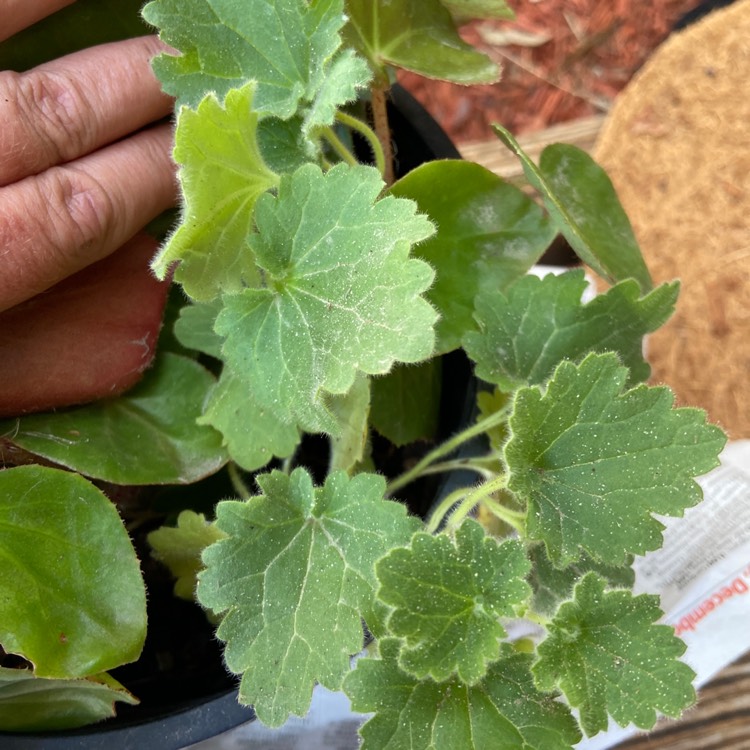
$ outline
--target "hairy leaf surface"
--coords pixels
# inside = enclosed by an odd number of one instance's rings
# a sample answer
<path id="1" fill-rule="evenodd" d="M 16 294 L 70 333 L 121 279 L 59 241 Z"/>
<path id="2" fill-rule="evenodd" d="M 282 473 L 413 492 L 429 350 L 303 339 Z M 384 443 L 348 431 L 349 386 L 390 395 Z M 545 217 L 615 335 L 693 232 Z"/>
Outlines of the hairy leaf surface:
<path id="1" fill-rule="evenodd" d="M 457 31 L 451 16 L 440 0 L 402 0 L 398 3 L 381 0 L 347 0 L 346 4 L 349 21 L 346 32 L 349 41 L 369 59 L 377 71 L 388 65 L 404 68 L 428 77 L 466 84 L 495 82 L 499 77 L 499 67 L 485 55 L 479 52 L 463 41 Z"/>
<path id="2" fill-rule="evenodd" d="M 530 539 L 544 541 L 551 561 L 559 568 L 579 560 L 584 550 L 596 560 L 616 565 L 624 565 L 628 554 L 642 554 L 661 545 L 663 525 L 652 515 L 681 516 L 685 508 L 695 505 L 701 498 L 701 489 L 693 479 L 718 465 L 718 455 L 726 439 L 720 428 L 706 424 L 704 411 L 691 408 L 672 409 L 673 395 L 667 388 L 642 386 L 622 391 L 628 373 L 614 354 L 590 354 L 578 365 L 561 362 L 544 392 L 535 386 L 518 389 L 510 422 L 512 437 L 505 448 L 505 459 L 510 473 L 509 487 L 527 506 L 526 533 Z"/>
<path id="3" fill-rule="evenodd" d="M 143 9 L 143 18 L 159 28 L 161 38 L 181 52 L 179 56 L 164 54 L 154 60 L 154 68 L 166 91 L 178 98 L 178 103 L 195 107 L 208 92 L 214 92 L 222 100 L 230 89 L 242 87 L 248 80 L 256 80 L 258 89 L 255 108 L 282 118 L 292 117 L 304 101 L 313 101 L 325 80 L 328 66 L 340 44 L 339 31 L 344 23 L 343 0 L 319 0 L 311 4 L 304 0 L 154 0 Z"/>
<path id="4" fill-rule="evenodd" d="M 256 138 L 258 116 L 252 109 L 255 85 L 251 83 L 238 90 L 230 91 L 223 106 L 213 94 L 203 100 L 196 111 L 186 108 L 179 111 L 175 136 L 174 160 L 180 165 L 179 175 L 184 203 L 181 223 L 152 264 L 159 278 L 164 278 L 174 263 L 180 261 L 174 275 L 189 295 L 198 300 L 211 300 L 222 291 L 238 291 L 245 282 L 256 286 L 259 281 L 252 254 L 246 240 L 253 228 L 253 214 L 256 201 L 261 194 L 277 184 L 278 178 L 263 162 Z"/>
<path id="5" fill-rule="evenodd" d="M 436 281 L 426 296 L 442 314 L 436 328 L 438 353 L 447 352 L 459 347 L 465 332 L 476 327 L 473 318 L 475 297 L 482 293 L 497 293 L 526 273 L 541 256 L 554 237 L 555 230 L 539 206 L 521 191 L 479 165 L 459 160 L 446 160 L 427 163 L 413 170 L 391 187 L 390 194 L 415 200 L 421 211 L 434 218 L 438 226 L 438 232 L 417 248 L 415 254 L 430 263 L 436 271 Z"/>
<path id="6" fill-rule="evenodd" d="M 679 286 L 677 282 L 662 285 L 642 298 L 636 281 L 630 280 L 621 282 L 585 305 L 580 300 L 586 285 L 583 269 L 558 275 L 550 274 L 542 279 L 528 275 L 515 283 L 505 292 L 485 292 L 477 298 L 475 316 L 481 332 L 467 332 L 463 341 L 467 353 L 477 364 L 477 376 L 510 392 L 520 385 L 540 384 L 548 379 L 559 362 L 565 359 L 576 361 L 590 351 L 615 351 L 630 370 L 629 384 L 646 380 L 651 371 L 642 354 L 644 336 L 660 327 L 673 312 Z"/>
<path id="7" fill-rule="evenodd" d="M 376 570 L 379 583 L 378 598 L 393 608 L 387 624 L 391 633 L 404 639 L 399 658 L 400 668 L 418 678 L 430 677 L 437 681 L 443 681 L 455 673 L 462 683 L 474 684 L 484 676 L 490 663 L 497 658 L 501 639 L 507 635 L 498 618 L 514 616 L 515 610 L 531 593 L 525 580 L 530 568 L 522 544 L 514 539 L 500 543 L 486 534 L 477 522 L 468 519 L 458 528 L 454 541 L 446 535 L 415 534 L 408 548 L 395 549 L 377 563 Z"/>
<path id="8" fill-rule="evenodd" d="M 653 624 L 662 616 L 657 596 L 645 595 L 635 596 L 624 590 L 604 591 L 605 582 L 594 573 L 588 573 L 575 588 L 573 601 L 562 604 L 549 627 L 549 636 L 538 648 L 539 659 L 533 668 L 536 683 L 542 690 L 551 690 L 559 686 L 572 706 L 580 710 L 582 728 L 590 736 L 607 728 L 609 713 L 622 727 L 633 722 L 638 728 L 651 729 L 657 720 L 657 711 L 674 718 L 695 701 L 692 669 L 678 660 L 686 648 L 670 626 Z"/>
<path id="9" fill-rule="evenodd" d="M 479 684 L 467 686 L 454 677 L 441 684 L 429 679 L 419 680 L 403 672 L 398 665 L 398 641 L 386 638 L 380 644 L 380 658 L 362 658 L 344 681 L 344 690 L 350 698 L 355 711 L 376 714 L 359 731 L 364 740 L 362 750 L 483 750 L 496 747 L 505 750 L 569 750 L 581 737 L 568 708 L 557 700 L 554 693 L 541 693 L 534 686 L 530 671 L 531 656 L 503 651 Z"/>
<path id="10" fill-rule="evenodd" d="M 349 667 L 349 656 L 361 649 L 364 640 L 360 616 L 372 606 L 375 582 L 374 564 L 391 547 L 407 543 L 419 522 L 407 516 L 403 505 L 383 499 L 385 480 L 373 474 L 359 474 L 350 480 L 342 471 L 329 476 L 323 488 L 314 488 L 309 474 L 298 468 L 290 476 L 277 472 L 256 479 L 264 493 L 245 502 L 227 501 L 218 504 L 216 526 L 229 537 L 209 547 L 202 556 L 207 569 L 199 575 L 198 597 L 201 603 L 219 613 L 226 613 L 217 635 L 226 642 L 225 658 L 229 669 L 243 675 L 240 687 L 240 700 L 253 705 L 260 719 L 269 726 L 280 726 L 290 714 L 304 715 L 308 710 L 315 681 L 336 690 Z"/>
<path id="11" fill-rule="evenodd" d="M 59 412 L 39 413 L 0 423 L 0 434 L 7 435 L 8 440 L 34 454 L 93 478 L 124 485 L 189 484 L 218 471 L 228 461 L 218 433 L 209 427 L 196 425 L 203 404 L 215 382 L 213 376 L 196 361 L 176 354 L 166 353 L 159 358 L 137 386 L 122 396 Z"/>
<path id="12" fill-rule="evenodd" d="M 136 705 L 139 701 L 107 673 L 82 679 L 49 679 L 36 677 L 31 670 L 0 668 L 0 731 L 21 732 L 57 731 L 76 728 L 115 716 L 115 701 Z"/>
<path id="13" fill-rule="evenodd" d="M 498 125 L 493 125 L 496 134 L 521 160 L 527 180 L 540 193 L 555 224 L 581 259 L 603 277 L 612 283 L 631 278 L 636 280 L 644 294 L 653 289 L 653 283 L 630 224 L 609 177 L 586 152 L 569 144 L 555 144 L 544 148 L 538 168 L 507 130 Z"/>
<path id="14" fill-rule="evenodd" d="M 283 422 L 297 421 L 308 431 L 336 434 L 336 422 L 324 405 L 324 394 L 344 394 L 351 388 L 357 369 L 369 374 L 386 373 L 396 361 L 416 362 L 433 354 L 435 311 L 420 295 L 432 282 L 433 272 L 425 262 L 409 257 L 410 246 L 432 234 L 432 227 L 425 217 L 416 214 L 413 202 L 392 197 L 376 200 L 383 186 L 378 172 L 371 167 L 339 165 L 324 173 L 311 164 L 282 179 L 278 196 L 264 195 L 256 206 L 257 233 L 251 237 L 251 245 L 267 286 L 225 297 L 225 307 L 216 320 L 216 331 L 227 338 L 222 353 L 234 372 L 246 380 L 259 403 L 275 412 Z"/>
<path id="15" fill-rule="evenodd" d="M 197 420 L 199 424 L 210 425 L 221 433 L 224 446 L 233 460 L 244 469 L 253 471 L 266 465 L 273 457 L 286 458 L 292 454 L 302 437 L 295 421 L 283 421 L 275 411 L 260 404 L 246 381 L 233 373 L 230 368 L 225 367 L 205 406 L 204 414 Z"/>
<path id="16" fill-rule="evenodd" d="M 594 572 L 607 581 L 609 587 L 632 588 L 635 578 L 635 574 L 632 566 L 632 556 L 628 558 L 627 563 L 621 566 L 608 565 L 594 560 L 584 554 L 580 560 L 562 569 L 557 568 L 549 561 L 543 544 L 533 544 L 528 551 L 532 566 L 532 571 L 528 579 L 534 591 L 532 607 L 535 612 L 547 616 L 552 616 L 562 601 L 570 598 L 575 584 L 581 580 L 587 572 Z"/>
<path id="17" fill-rule="evenodd" d="M 70 678 L 94 675 L 138 658 L 146 635 L 146 597 L 138 560 L 114 504 L 79 474 L 35 465 L 0 470 L 0 644 L 6 652 L 20 655 L 32 662 L 37 677 Z"/>

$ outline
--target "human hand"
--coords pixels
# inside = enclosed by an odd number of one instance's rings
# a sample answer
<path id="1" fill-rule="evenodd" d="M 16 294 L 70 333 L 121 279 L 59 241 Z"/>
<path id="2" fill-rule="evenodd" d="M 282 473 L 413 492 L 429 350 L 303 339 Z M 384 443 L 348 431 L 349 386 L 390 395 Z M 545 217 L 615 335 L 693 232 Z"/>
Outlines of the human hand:
<path id="1" fill-rule="evenodd" d="M 133 384 L 151 360 L 166 295 L 166 284 L 157 283 L 148 270 L 148 261 L 156 249 L 156 242 L 137 231 L 176 201 L 174 170 L 170 157 L 172 132 L 169 125 L 148 126 L 171 112 L 172 101 L 163 94 L 150 68 L 149 59 L 165 47 L 154 37 L 143 37 L 94 47 L 50 62 L 25 73 L 0 72 L 0 306 L 0 400 L 0 416 L 82 402 L 121 391 Z M 0 40 L 62 7 L 72 0 L 0 0 Z"/>

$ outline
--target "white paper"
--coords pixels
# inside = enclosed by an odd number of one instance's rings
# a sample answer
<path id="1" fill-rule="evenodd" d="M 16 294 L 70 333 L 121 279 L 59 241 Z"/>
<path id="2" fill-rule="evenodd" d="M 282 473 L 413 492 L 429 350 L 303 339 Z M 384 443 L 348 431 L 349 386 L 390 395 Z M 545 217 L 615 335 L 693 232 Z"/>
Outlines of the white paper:
<path id="1" fill-rule="evenodd" d="M 663 519 L 666 526 L 663 548 L 636 560 L 634 567 L 636 572 L 635 593 L 659 593 L 665 614 L 663 622 L 673 625 L 677 634 L 686 642 L 687 650 L 682 659 L 696 671 L 695 687 L 701 687 L 725 667 L 750 650 L 750 489 L 750 440 L 730 443 L 722 454 L 720 467 L 697 480 L 704 492 L 704 502 L 686 511 L 682 519 Z M 615 726 L 611 730 L 576 745 L 579 750 L 602 750 L 613 747 L 641 731 L 631 727 L 623 729 Z"/>

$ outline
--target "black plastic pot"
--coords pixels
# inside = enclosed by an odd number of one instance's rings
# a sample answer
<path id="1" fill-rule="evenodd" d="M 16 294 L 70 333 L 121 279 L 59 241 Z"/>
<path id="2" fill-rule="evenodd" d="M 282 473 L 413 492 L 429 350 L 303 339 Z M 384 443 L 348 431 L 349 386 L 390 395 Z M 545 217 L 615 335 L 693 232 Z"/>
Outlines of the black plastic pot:
<path id="1" fill-rule="evenodd" d="M 0 733 L 0 748 L 8 750 L 177 750 L 215 736 L 255 718 L 252 709 L 238 705 L 234 678 L 227 674 L 221 661 L 221 648 L 198 606 L 172 598 L 170 581 L 165 576 L 156 589 L 149 589 L 149 636 L 141 661 L 159 662 L 160 644 L 173 639 L 186 639 L 176 651 L 184 653 L 187 666 L 146 679 L 131 664 L 113 671 L 113 675 L 142 700 L 142 705 L 134 707 L 119 705 L 117 717 L 92 726 L 54 733 L 22 734 Z M 393 88 L 389 114 L 393 132 L 397 175 L 401 176 L 422 163 L 437 159 L 461 157 L 452 142 L 426 110 L 405 90 L 397 86 Z M 446 438 L 469 420 L 475 400 L 475 387 L 468 361 L 461 353 L 444 356 L 440 432 L 439 439 Z M 436 499 L 447 492 L 446 482 L 434 477 L 429 479 L 422 507 L 410 507 L 412 512 L 425 515 Z M 451 488 L 456 482 L 472 482 L 474 475 L 449 479 Z M 140 550 L 140 557 L 148 566 L 148 550 Z M 261 742 L 245 746 L 262 748 L 265 743 Z M 226 492 L 219 490 L 213 496 L 226 496 Z M 349 722 L 358 718 L 350 714 Z"/>

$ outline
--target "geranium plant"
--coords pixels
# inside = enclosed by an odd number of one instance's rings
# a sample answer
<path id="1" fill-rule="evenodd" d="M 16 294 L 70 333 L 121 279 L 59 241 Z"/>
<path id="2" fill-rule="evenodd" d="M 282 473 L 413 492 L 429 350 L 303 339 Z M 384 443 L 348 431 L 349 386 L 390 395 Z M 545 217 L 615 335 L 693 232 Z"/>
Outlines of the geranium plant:
<path id="1" fill-rule="evenodd" d="M 109 716 L 114 700 L 135 701 L 106 671 L 137 657 L 145 632 L 145 593 L 135 552 L 109 495 L 114 486 L 189 485 L 220 471 L 232 477 L 236 495 L 196 513 L 193 494 L 161 516 L 150 505 L 134 523 L 163 522 L 149 537 L 153 555 L 173 569 L 177 595 L 196 598 L 216 624 L 228 669 L 239 677 L 239 698 L 272 728 L 307 712 L 315 683 L 347 693 L 355 710 L 375 714 L 361 729 L 365 748 L 567 748 L 616 722 L 650 729 L 659 714 L 676 716 L 694 701 L 691 669 L 678 660 L 685 646 L 660 619 L 658 596 L 632 594 L 632 559 L 661 546 L 663 525 L 656 516 L 678 516 L 701 499 L 695 477 L 715 467 L 725 436 L 696 408 L 675 408 L 668 388 L 647 386 L 642 338 L 668 320 L 677 299 L 678 283 L 654 286 L 610 181 L 588 155 L 569 145 L 550 145 L 536 166 L 499 124 L 497 145 L 517 152 L 538 201 L 476 164 L 455 160 L 432 161 L 395 180 L 386 103 L 395 68 L 467 84 L 497 80 L 497 66 L 460 39 L 457 18 L 510 16 L 503 0 L 152 0 L 142 13 L 176 51 L 156 58 L 153 68 L 176 103 L 175 150 L 183 199 L 181 218 L 152 265 L 160 278 L 172 273 L 183 294 L 175 324 L 166 328 L 157 362 L 134 390 L 105 402 L 7 420 L 0 426 L 8 461 L 25 464 L 0 471 L 0 645 L 23 664 L 0 667 L 0 722 L 5 729 L 65 728 Z M 435 443 L 442 359 L 463 348 L 480 382 L 471 422 L 443 443 Z M 584 304 L 585 279 L 581 269 L 542 278 L 527 274 L 559 232 L 610 288 Z M 422 519 L 407 511 L 415 479 L 458 468 L 475 473 L 476 482 L 451 490 Z M 390 476 L 375 463 L 384 442 L 422 452 Z M 326 450 L 313 469 L 304 446 L 308 435 L 326 436 Z M 14 707 L 37 691 L 34 716 Z M 534 624 L 525 638 L 513 637 L 515 621 Z M 69 702 L 67 714 L 56 712 L 54 694 Z"/>

